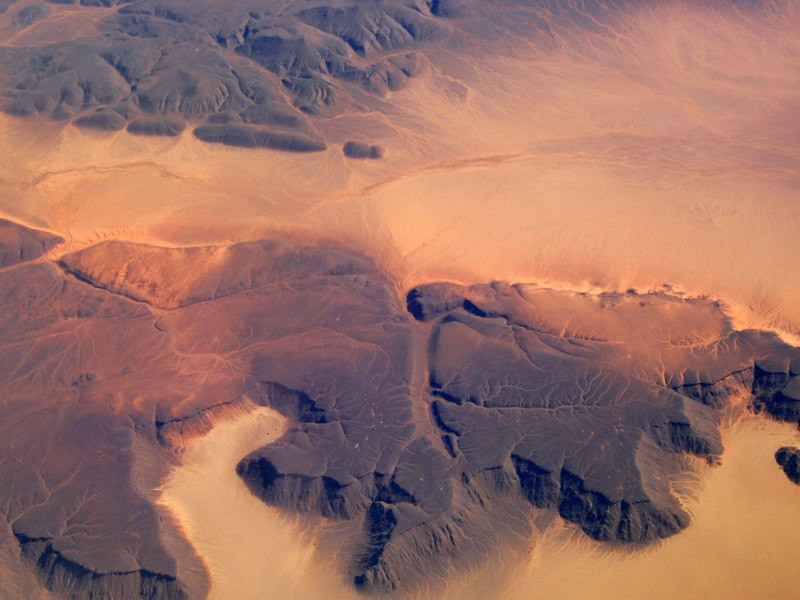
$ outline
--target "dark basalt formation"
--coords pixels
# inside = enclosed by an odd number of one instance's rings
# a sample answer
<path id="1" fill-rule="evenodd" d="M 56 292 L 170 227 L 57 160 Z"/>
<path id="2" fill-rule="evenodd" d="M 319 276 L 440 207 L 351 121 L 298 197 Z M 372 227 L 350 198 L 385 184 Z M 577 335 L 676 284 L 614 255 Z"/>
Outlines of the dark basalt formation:
<path id="1" fill-rule="evenodd" d="M 123 129 L 126 124 L 126 120 L 122 115 L 115 111 L 106 109 L 100 109 L 92 113 L 85 115 L 75 119 L 74 124 L 80 127 L 109 131 L 115 131 Z"/>
<path id="2" fill-rule="evenodd" d="M 346 157 L 358 159 L 378 159 L 383 158 L 385 151 L 383 148 L 377 145 L 370 145 L 365 143 L 354 141 L 347 141 L 343 147 L 343 152 Z"/>
<path id="3" fill-rule="evenodd" d="M 130 572 L 106 573 L 100 575 L 64 557 L 62 553 L 53 549 L 52 541 L 45 538 L 32 539 L 24 535 L 17 535 L 24 557 L 35 564 L 47 588 L 53 590 L 67 590 L 70 598 L 139 598 L 151 600 L 185 600 L 188 596 L 175 577 L 152 572 L 142 569 Z"/>
<path id="4" fill-rule="evenodd" d="M 788 370 L 784 362 L 772 360 L 759 365 L 755 372 L 754 392 L 756 408 L 764 410 L 773 417 L 782 421 L 795 422 L 800 426 L 800 378 L 791 376 L 798 371 L 794 364 Z"/>
<path id="5" fill-rule="evenodd" d="M 420 70 L 422 62 L 417 50 L 438 38 L 443 30 L 440 20 L 448 14 L 442 7 L 415 0 L 286 3 L 249 1 L 222 4 L 213 1 L 109 0 L 51 0 L 51 4 L 81 5 L 91 24 L 95 7 L 114 7 L 110 12 L 85 29 L 80 38 L 64 42 L 0 48 L 0 105 L 8 115 L 46 115 L 59 121 L 68 120 L 81 127 L 115 131 L 127 127 L 132 134 L 176 136 L 180 131 L 174 123 L 197 122 L 221 112 L 237 114 L 244 123 L 270 129 L 198 130 L 198 138 L 216 143 L 294 151 L 299 147 L 325 148 L 310 119 L 364 108 L 371 97 L 376 99 L 403 88 Z M 61 9 L 36 3 L 18 10 L 12 21 L 19 27 L 35 28 L 39 23 L 59 18 Z M 297 133 L 313 137 L 312 141 L 294 139 Z"/>
<path id="6" fill-rule="evenodd" d="M 42 231 L 32 229 L 4 219 L 0 219 L 0 267 L 5 267 L 38 259 L 64 240 L 61 237 Z"/>
<path id="7" fill-rule="evenodd" d="M 325 143 L 318 142 L 299 135 L 276 133 L 254 127 L 242 125 L 224 125 L 205 125 L 194 129 L 194 135 L 199 139 L 206 142 L 249 148 L 268 148 L 292 152 L 311 152 L 322 151 L 326 149 Z"/>
<path id="8" fill-rule="evenodd" d="M 670 479 L 688 469 L 687 454 L 714 461 L 722 451 L 717 416 L 729 395 L 748 390 L 772 415 L 791 416 L 800 354 L 768 333 L 733 330 L 714 303 L 659 295 L 588 296 L 553 292 L 530 286 L 432 284 L 411 290 L 406 303 L 370 260 L 342 249 L 265 240 L 224 247 L 162 248 L 118 242 L 103 243 L 62 257 L 58 262 L 18 263 L 0 271 L 0 359 L 6 383 L 0 398 L 0 507 L 25 559 L 46 587 L 69 597 L 162 598 L 203 597 L 208 582 L 179 579 L 175 558 L 163 543 L 164 527 L 150 495 L 182 435 L 208 430 L 210 415 L 253 405 L 271 406 L 292 421 L 284 437 L 244 458 L 236 469 L 255 495 L 274 506 L 354 523 L 347 570 L 356 586 L 373 591 L 404 589 L 487 559 L 502 543 L 518 543 L 529 535 L 532 507 L 556 512 L 595 539 L 618 543 L 638 543 L 673 535 L 690 522 L 669 488 Z M 40 250 L 56 238 L 7 224 L 0 232 L 6 255 L 20 256 L 31 239 Z M 142 473 L 151 473 L 152 484 L 141 483 Z"/>
<path id="9" fill-rule="evenodd" d="M 789 480 L 796 484 L 800 485 L 800 448 L 790 447 L 782 447 L 776 452 L 775 457 L 776 462 L 783 470 Z"/>

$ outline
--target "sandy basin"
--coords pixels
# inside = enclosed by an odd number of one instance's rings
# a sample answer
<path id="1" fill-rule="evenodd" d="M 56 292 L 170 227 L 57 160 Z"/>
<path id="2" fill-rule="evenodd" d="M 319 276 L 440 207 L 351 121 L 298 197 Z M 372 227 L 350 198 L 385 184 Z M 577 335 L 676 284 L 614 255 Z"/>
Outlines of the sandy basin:
<path id="1" fill-rule="evenodd" d="M 720 467 L 706 469 L 699 498 L 687 502 L 694 521 L 688 530 L 662 543 L 637 552 L 617 550 L 592 542 L 556 518 L 538 542 L 533 542 L 530 558 L 522 564 L 500 558 L 479 572 L 450 578 L 446 597 L 454 598 L 756 598 L 791 598 L 800 594 L 797 558 L 800 554 L 800 536 L 786 534 L 800 531 L 800 488 L 790 483 L 774 463 L 773 452 L 781 445 L 800 441 L 797 432 L 787 425 L 747 416 L 723 431 L 727 447 Z M 205 560 L 213 582 L 211 599 L 299 598 L 338 598 L 357 597 L 334 569 L 331 559 L 315 553 L 315 541 L 276 511 L 253 497 L 235 473 L 235 465 L 245 454 L 280 436 L 286 424 L 281 415 L 264 408 L 218 425 L 207 435 L 188 442 L 181 466 L 173 470 L 163 486 L 162 503 L 178 517 L 188 538 Z M 423 596 L 442 597 L 437 590 Z"/>
<path id="2" fill-rule="evenodd" d="M 235 472 L 235 466 L 243 456 L 283 434 L 286 422 L 281 415 L 267 408 L 259 408 L 245 415 L 218 424 L 205 436 L 191 440 L 186 444 L 182 466 L 173 470 L 164 484 L 161 503 L 178 518 L 187 536 L 205 562 L 213 582 L 210 599 L 311 598 L 326 597 L 336 584 L 334 577 L 314 563 L 314 542 L 275 510 L 254 497 Z"/>

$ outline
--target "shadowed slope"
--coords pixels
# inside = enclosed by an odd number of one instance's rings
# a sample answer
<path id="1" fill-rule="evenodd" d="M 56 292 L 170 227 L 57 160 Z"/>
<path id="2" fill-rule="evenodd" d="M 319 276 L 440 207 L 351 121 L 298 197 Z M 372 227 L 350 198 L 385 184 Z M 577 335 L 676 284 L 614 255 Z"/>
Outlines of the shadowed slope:
<path id="1" fill-rule="evenodd" d="M 789 480 L 796 484 L 800 485 L 800 449 L 791 447 L 782 447 L 775 453 L 775 459 L 786 475 Z"/>
<path id="2" fill-rule="evenodd" d="M 0 219 L 0 268 L 34 260 L 44 255 L 54 247 L 64 241 L 61 237 L 43 231 L 31 229 L 4 219 Z"/>

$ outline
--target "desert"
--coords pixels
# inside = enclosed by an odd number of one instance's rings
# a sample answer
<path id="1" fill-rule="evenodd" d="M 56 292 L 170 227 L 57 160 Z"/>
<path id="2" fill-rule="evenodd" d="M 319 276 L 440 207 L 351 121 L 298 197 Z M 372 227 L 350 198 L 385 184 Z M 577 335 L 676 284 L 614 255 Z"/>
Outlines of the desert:
<path id="1" fill-rule="evenodd" d="M 800 10 L 791 1 L 679 0 L 472 2 L 468 0 L 276 1 L 157 0 L 48 2 L 0 1 L 0 213 L 0 597 L 16 598 L 639 597 L 791 597 L 795 592 L 800 488 L 795 484 L 800 440 L 800 271 L 797 264 L 800 73 Z"/>

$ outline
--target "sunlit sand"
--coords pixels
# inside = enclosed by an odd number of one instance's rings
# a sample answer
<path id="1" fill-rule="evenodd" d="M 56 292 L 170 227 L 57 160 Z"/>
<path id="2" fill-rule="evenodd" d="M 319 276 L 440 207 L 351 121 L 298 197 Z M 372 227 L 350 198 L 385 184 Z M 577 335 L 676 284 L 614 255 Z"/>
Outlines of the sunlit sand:
<path id="1" fill-rule="evenodd" d="M 182 465 L 172 471 L 163 486 L 161 504 L 177 518 L 186 534 L 205 561 L 212 580 L 210 598 L 229 599 L 340 597 L 345 591 L 333 574 L 317 563 L 313 539 L 283 517 L 252 495 L 235 471 L 236 463 L 250 452 L 278 438 L 284 430 L 285 420 L 277 413 L 267 408 L 259 408 L 250 413 L 218 424 L 204 437 L 189 440 L 182 455 Z"/>

